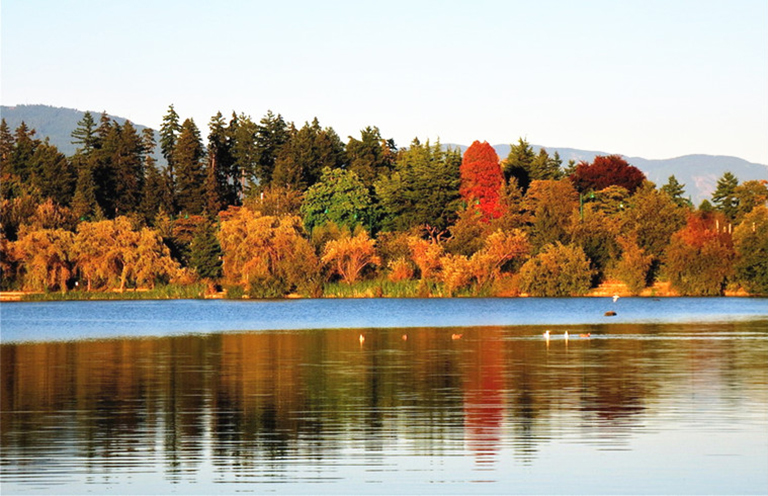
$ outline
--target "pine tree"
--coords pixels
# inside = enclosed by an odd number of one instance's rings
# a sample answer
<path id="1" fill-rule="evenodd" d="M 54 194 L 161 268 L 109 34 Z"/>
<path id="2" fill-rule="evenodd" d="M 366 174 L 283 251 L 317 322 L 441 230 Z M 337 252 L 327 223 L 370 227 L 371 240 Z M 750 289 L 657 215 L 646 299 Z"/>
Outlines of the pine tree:
<path id="1" fill-rule="evenodd" d="M 504 176 L 506 181 L 509 182 L 511 178 L 515 178 L 523 193 L 526 192 L 532 180 L 531 171 L 532 165 L 536 156 L 532 148 L 528 142 L 520 137 L 517 145 L 510 145 L 510 151 L 504 163 Z"/>
<path id="2" fill-rule="evenodd" d="M 170 211 L 175 211 L 175 193 L 176 189 L 175 180 L 175 160 L 174 153 L 178 136 L 181 130 L 179 122 L 179 117 L 174 108 L 173 104 L 171 104 L 166 115 L 164 117 L 159 131 L 161 152 L 167 163 L 164 176 L 166 184 L 164 188 L 165 191 L 164 196 L 169 197 L 166 201 L 171 208 Z"/>
<path id="3" fill-rule="evenodd" d="M 215 214 L 229 206 L 237 203 L 237 196 L 236 189 L 232 187 L 236 182 L 237 177 L 233 177 L 234 161 L 231 148 L 232 142 L 229 137 L 227 129 L 222 115 L 219 111 L 211 120 L 209 124 L 208 147 L 208 159 L 206 163 L 206 210 L 211 214 Z"/>
<path id="4" fill-rule="evenodd" d="M 195 233 L 190 245 L 190 267 L 196 271 L 199 277 L 206 279 L 217 279 L 221 277 L 222 270 L 222 252 L 220 244 L 216 236 L 216 227 L 213 223 L 207 222 L 199 227 Z"/>
<path id="5" fill-rule="evenodd" d="M 281 148 L 275 166 L 273 177 L 273 185 L 291 187 L 302 191 L 317 182 L 324 168 L 338 168 L 345 164 L 344 145 L 332 128 L 322 129 L 316 117 L 311 124 L 307 123 L 299 130 L 292 133 L 291 139 Z"/>
<path id="6" fill-rule="evenodd" d="M 34 137 L 36 131 L 28 127 L 23 120 L 15 132 L 14 139 L 14 146 L 8 166 L 7 172 L 17 175 L 23 181 L 28 181 L 32 172 L 30 168 L 35 150 L 41 141 Z"/>
<path id="7" fill-rule="evenodd" d="M 256 143 L 257 124 L 253 122 L 249 116 L 242 113 L 239 117 L 234 115 L 229 127 L 229 131 L 231 143 L 231 152 L 234 160 L 232 170 L 232 180 L 237 187 L 233 191 L 238 200 L 261 184 L 257 173 L 259 154 Z"/>
<path id="8" fill-rule="evenodd" d="M 378 128 L 370 126 L 360 131 L 361 136 L 360 140 L 350 137 L 346 147 L 346 152 L 349 164 L 347 168 L 357 174 L 361 181 L 370 189 L 381 174 L 389 172 L 394 164 L 396 149 L 390 147 L 391 140 L 383 140 Z"/>
<path id="9" fill-rule="evenodd" d="M 15 145 L 15 140 L 11 131 L 4 118 L 0 120 L 0 172 L 4 173 L 8 172 L 8 167 L 10 163 Z"/>
<path id="10" fill-rule="evenodd" d="M 683 196 L 685 192 L 685 185 L 680 183 L 679 182 L 674 175 L 673 175 L 668 178 L 668 182 L 660 188 L 660 190 L 670 196 L 677 205 L 682 206 L 690 206 L 690 201 L 684 198 Z"/>
<path id="11" fill-rule="evenodd" d="M 266 115 L 262 118 L 256 128 L 255 143 L 257 154 L 257 165 L 255 173 L 260 185 L 268 185 L 271 181 L 280 148 L 289 140 L 290 136 L 289 127 L 279 113 L 276 117 L 270 110 Z"/>
<path id="12" fill-rule="evenodd" d="M 87 111 L 78 123 L 76 128 L 72 131 L 71 135 L 72 139 L 71 144 L 79 145 L 76 153 L 86 155 L 90 154 L 95 147 L 96 143 L 96 124 L 91 113 Z"/>
<path id="13" fill-rule="evenodd" d="M 176 193 L 178 211 L 193 215 L 201 214 L 205 208 L 205 173 L 202 162 L 204 151 L 199 130 L 192 119 L 186 119 L 182 125 L 173 155 L 176 168 Z"/>
<path id="14" fill-rule="evenodd" d="M 47 140 L 36 147 L 32 160 L 31 168 L 34 172 L 30 180 L 31 184 L 37 187 L 43 196 L 51 199 L 59 205 L 69 205 L 73 197 L 76 180 L 76 172 L 70 161 L 53 144 L 52 146 Z"/>
<path id="15" fill-rule="evenodd" d="M 724 213 L 730 220 L 734 220 L 738 211 L 739 201 L 735 193 L 738 185 L 738 179 L 730 172 L 725 172 L 721 178 L 717 181 L 717 185 L 712 197 L 712 202 L 715 206 L 716 210 Z"/>

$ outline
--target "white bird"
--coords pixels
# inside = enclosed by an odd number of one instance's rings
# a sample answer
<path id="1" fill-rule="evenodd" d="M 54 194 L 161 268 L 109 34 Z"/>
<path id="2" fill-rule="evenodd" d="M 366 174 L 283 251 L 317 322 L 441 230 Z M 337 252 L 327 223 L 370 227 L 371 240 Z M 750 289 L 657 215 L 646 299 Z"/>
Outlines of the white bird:
<path id="1" fill-rule="evenodd" d="M 547 340 L 549 340 L 550 336 L 550 332 L 551 331 L 547 330 L 543 333 L 543 337 Z"/>
<path id="2" fill-rule="evenodd" d="M 619 295 L 614 295 L 613 297 L 613 301 L 614 303 L 619 299 Z"/>
<path id="3" fill-rule="evenodd" d="M 361 346 L 362 346 L 365 340 L 365 338 L 363 334 L 360 334 L 359 337 L 359 341 Z"/>
<path id="4" fill-rule="evenodd" d="M 564 335 L 564 339 L 567 341 L 569 337 L 569 335 L 568 331 L 565 331 Z"/>

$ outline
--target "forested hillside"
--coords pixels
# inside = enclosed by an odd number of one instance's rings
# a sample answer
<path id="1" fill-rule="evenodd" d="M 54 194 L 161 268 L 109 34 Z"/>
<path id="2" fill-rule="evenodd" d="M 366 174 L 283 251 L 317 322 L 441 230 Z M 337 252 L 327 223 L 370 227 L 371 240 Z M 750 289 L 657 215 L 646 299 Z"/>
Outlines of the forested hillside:
<path id="1" fill-rule="evenodd" d="M 727 288 L 768 295 L 768 180 L 742 180 L 728 171 L 719 176 L 712 197 L 698 205 L 689 202 L 685 186 L 673 175 L 654 185 L 643 172 L 619 155 L 598 155 L 589 160 L 563 162 L 559 153 L 535 148 L 521 137 L 502 158 L 489 143 L 477 141 L 465 150 L 417 140 L 401 148 L 372 125 L 344 142 L 333 129 L 315 120 L 298 125 L 270 112 L 257 121 L 245 114 L 213 115 L 204 131 L 169 107 L 157 133 L 105 115 L 84 114 L 69 133 L 76 150 L 68 156 L 24 123 L 12 129 L 3 118 L 0 128 L 0 196 L 2 288 L 28 291 L 74 293 L 77 298 L 106 292 L 168 288 L 194 288 L 201 293 L 224 289 L 229 297 L 282 297 L 288 295 L 454 296 L 579 295 L 607 280 L 621 281 L 632 295 L 659 281 L 666 281 L 678 295 L 720 295 Z M 159 149 L 165 165 L 159 165 L 154 150 Z"/>

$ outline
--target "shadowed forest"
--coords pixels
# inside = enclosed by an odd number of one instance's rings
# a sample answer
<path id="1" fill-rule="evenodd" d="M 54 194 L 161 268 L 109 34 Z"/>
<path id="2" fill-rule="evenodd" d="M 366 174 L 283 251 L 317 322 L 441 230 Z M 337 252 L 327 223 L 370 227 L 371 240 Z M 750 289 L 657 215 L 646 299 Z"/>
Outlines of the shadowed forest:
<path id="1" fill-rule="evenodd" d="M 522 137 L 502 159 L 487 142 L 476 141 L 464 152 L 416 139 L 403 148 L 371 126 L 344 142 L 331 127 L 322 127 L 317 119 L 300 127 L 269 111 L 259 122 L 236 112 L 228 120 L 220 113 L 211 118 L 206 139 L 192 119 L 182 120 L 170 105 L 157 136 L 149 128 L 140 132 L 128 121 L 120 125 L 103 114 L 99 121 L 88 112 L 71 134 L 78 151 L 67 157 L 22 123 L 15 131 L 0 123 L 1 193 L 0 267 L 3 289 L 42 293 L 42 297 L 201 297 L 214 294 L 237 298 L 398 296 L 580 296 L 603 284 L 619 285 L 623 294 L 638 294 L 664 283 L 672 294 L 716 296 L 728 291 L 768 295 L 768 186 L 765 181 L 744 181 L 724 173 L 711 199 L 695 207 L 674 175 L 660 187 L 618 155 L 596 157 L 593 162 L 566 163 L 543 149 L 537 154 Z"/>

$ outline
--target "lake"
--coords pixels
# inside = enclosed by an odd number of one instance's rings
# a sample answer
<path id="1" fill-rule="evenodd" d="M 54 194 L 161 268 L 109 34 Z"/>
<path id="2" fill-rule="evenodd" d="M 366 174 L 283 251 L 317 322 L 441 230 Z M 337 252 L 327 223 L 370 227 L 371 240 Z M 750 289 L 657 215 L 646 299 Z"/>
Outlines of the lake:
<path id="1" fill-rule="evenodd" d="M 232 494 L 236 493 L 347 494 L 768 494 L 768 298 L 602 298 L 534 299 L 494 299 L 223 301 L 144 301 L 9 303 L 0 305 L 0 448 L 0 489 L 3 494 Z"/>

